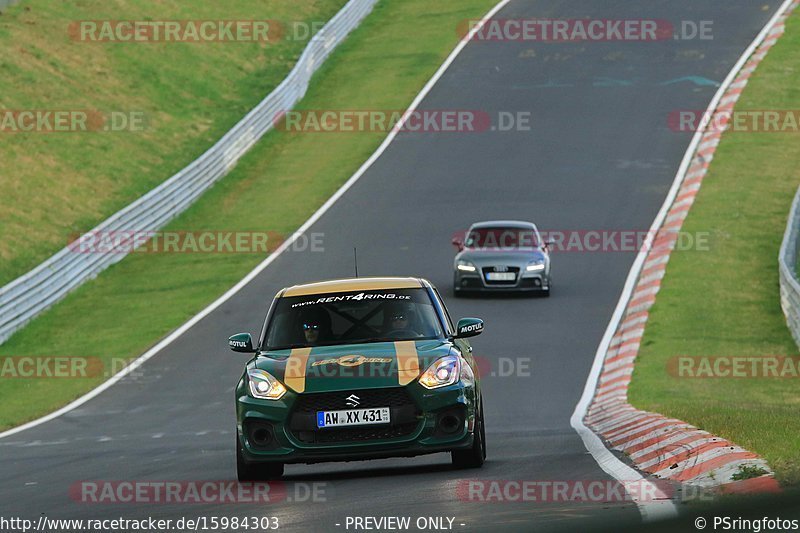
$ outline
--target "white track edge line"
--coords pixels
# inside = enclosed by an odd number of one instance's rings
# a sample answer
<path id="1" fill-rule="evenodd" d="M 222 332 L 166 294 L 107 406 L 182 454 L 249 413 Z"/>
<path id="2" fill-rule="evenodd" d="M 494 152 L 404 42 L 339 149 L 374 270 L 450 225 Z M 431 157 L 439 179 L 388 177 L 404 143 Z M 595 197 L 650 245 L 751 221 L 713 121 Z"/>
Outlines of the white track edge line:
<path id="1" fill-rule="evenodd" d="M 396 126 L 389 134 L 378 148 L 362 166 L 288 239 L 238 283 L 196 315 L 112 377 L 94 389 L 63 407 L 45 416 L 0 433 L 0 439 L 22 432 L 55 419 L 81 406 L 111 387 L 177 339 L 208 315 L 236 294 L 266 268 L 333 206 L 366 172 L 391 144 L 409 117 L 410 113 L 415 110 L 482 26 L 511 0 L 501 0 L 473 27 L 468 35 L 462 38 L 444 62 L 415 98 Z"/>
<path id="2" fill-rule="evenodd" d="M 675 198 L 701 139 L 705 131 L 699 130 L 694 135 L 686 151 L 672 186 L 653 223 L 645 244 L 638 254 L 626 280 L 621 296 L 596 353 L 592 368 L 581 397 L 570 420 L 572 426 L 581 437 L 586 447 L 603 470 L 620 481 L 640 481 L 650 483 L 636 470 L 624 463 L 608 450 L 600 438 L 583 424 L 583 420 L 593 399 L 608 347 L 626 308 L 652 241 L 654 232 L 660 228 Z M 785 0 L 741 56 L 718 89 L 707 108 L 707 113 L 713 112 L 721 99 L 746 62 L 794 0 Z M 644 522 L 677 516 L 677 508 L 671 500 L 658 500 L 650 502 L 636 502 Z M 651 493 L 657 493 L 654 485 Z"/>

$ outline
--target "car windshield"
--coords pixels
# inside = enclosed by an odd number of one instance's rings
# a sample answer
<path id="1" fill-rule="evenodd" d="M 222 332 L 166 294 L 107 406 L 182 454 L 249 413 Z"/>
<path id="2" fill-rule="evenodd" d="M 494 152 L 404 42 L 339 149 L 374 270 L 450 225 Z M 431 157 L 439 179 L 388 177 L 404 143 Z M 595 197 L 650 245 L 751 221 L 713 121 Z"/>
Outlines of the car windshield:
<path id="1" fill-rule="evenodd" d="M 310 295 L 279 298 L 266 332 L 266 350 L 376 342 L 387 342 L 441 338 L 443 334 L 440 322 L 427 291 L 422 288 L 409 289 L 391 289 Z"/>
<path id="2" fill-rule="evenodd" d="M 466 247 L 472 249 L 479 249 L 486 248 L 490 249 L 507 248 L 515 249 L 520 248 L 530 248 L 537 247 L 538 243 L 536 233 L 533 229 L 527 228 L 501 227 L 488 227 L 486 228 L 472 229 L 469 233 L 465 242 Z"/>

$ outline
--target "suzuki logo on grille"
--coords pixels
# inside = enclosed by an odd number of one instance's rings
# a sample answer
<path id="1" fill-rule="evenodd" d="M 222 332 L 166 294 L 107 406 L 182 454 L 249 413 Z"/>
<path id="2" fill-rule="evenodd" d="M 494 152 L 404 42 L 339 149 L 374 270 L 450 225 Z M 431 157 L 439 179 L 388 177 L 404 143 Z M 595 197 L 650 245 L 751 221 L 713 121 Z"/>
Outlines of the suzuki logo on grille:
<path id="1" fill-rule="evenodd" d="M 346 405 L 349 407 L 356 407 L 361 404 L 360 403 L 360 399 L 357 395 L 353 394 L 350 395 L 350 396 L 346 398 Z"/>
<path id="2" fill-rule="evenodd" d="M 496 266 L 494 270 L 497 272 L 506 272 L 508 271 L 508 267 L 506 266 Z"/>

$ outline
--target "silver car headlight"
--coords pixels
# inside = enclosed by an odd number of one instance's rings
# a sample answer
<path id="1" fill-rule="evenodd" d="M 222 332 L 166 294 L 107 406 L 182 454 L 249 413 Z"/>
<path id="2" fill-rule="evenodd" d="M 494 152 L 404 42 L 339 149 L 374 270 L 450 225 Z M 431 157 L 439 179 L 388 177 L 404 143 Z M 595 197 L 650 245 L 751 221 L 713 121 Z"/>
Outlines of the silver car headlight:
<path id="1" fill-rule="evenodd" d="M 249 392 L 252 397 L 260 399 L 277 400 L 281 398 L 287 391 L 284 385 L 276 378 L 267 372 L 259 369 L 251 369 L 247 371 Z"/>
<path id="2" fill-rule="evenodd" d="M 458 260 L 456 267 L 459 271 L 466 272 L 476 272 L 477 268 L 474 264 L 468 261 L 464 260 Z"/>
<path id="3" fill-rule="evenodd" d="M 530 262 L 526 267 L 526 272 L 540 272 L 545 270 L 545 259 L 541 258 Z"/>

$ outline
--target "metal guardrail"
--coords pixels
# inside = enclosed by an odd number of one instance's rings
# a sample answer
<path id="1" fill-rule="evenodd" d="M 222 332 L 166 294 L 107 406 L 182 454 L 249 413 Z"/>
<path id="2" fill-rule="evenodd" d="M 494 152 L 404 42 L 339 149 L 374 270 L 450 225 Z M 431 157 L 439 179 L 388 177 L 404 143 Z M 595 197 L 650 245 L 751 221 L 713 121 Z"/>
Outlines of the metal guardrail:
<path id="1" fill-rule="evenodd" d="M 800 236 L 800 190 L 799 188 L 793 201 L 779 254 L 779 268 L 780 300 L 782 309 L 787 321 L 787 325 L 796 342 L 800 347 L 800 282 L 797 277 L 796 268 L 798 253 L 798 240 Z"/>
<path id="2" fill-rule="evenodd" d="M 276 118 L 292 108 L 305 94 L 312 76 L 334 49 L 370 12 L 378 0 L 350 0 L 311 40 L 287 77 L 263 100 L 213 146 L 193 162 L 163 183 L 112 216 L 82 237 L 75 245 L 88 244 L 93 239 L 92 234 L 128 231 L 145 232 L 156 231 L 181 213 L 233 167 L 239 160 L 274 124 Z M 70 247 L 66 247 L 32 270 L 0 289 L 0 343 L 4 342 L 14 333 L 36 316 L 60 300 L 74 289 L 125 257 L 126 253 L 77 253 Z"/>

